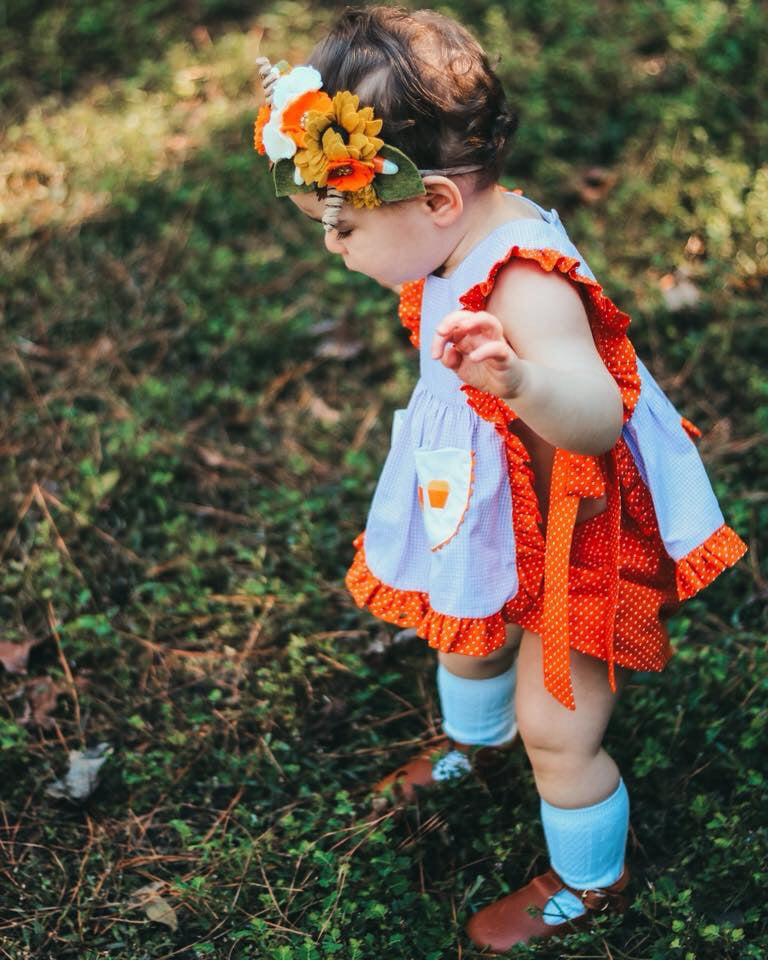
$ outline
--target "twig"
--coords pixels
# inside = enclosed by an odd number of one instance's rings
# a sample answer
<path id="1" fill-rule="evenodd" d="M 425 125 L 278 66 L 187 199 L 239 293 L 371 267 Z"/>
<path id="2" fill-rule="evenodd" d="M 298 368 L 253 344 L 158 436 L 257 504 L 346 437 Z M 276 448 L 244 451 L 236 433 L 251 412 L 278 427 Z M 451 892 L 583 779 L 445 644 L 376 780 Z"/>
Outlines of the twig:
<path id="1" fill-rule="evenodd" d="M 75 682 L 62 648 L 60 636 L 56 626 L 56 620 L 51 601 L 47 600 L 46 606 L 48 623 L 55 640 L 60 661 L 73 699 L 76 725 L 81 745 L 85 747 L 84 738 L 84 732 L 81 727 L 81 715 L 78 695 Z"/>
<path id="2" fill-rule="evenodd" d="M 339 661 L 328 655 L 320 651 L 315 651 L 315 655 L 327 662 L 342 672 L 355 673 L 355 671 Z"/>
<path id="3" fill-rule="evenodd" d="M 35 501 L 43 512 L 52 527 L 55 536 L 56 546 L 65 555 L 72 565 L 77 576 L 82 583 L 86 584 L 86 580 L 82 573 L 75 563 L 57 526 L 48 508 L 45 497 L 42 490 L 36 482 L 33 486 L 33 493 Z"/>
<path id="4" fill-rule="evenodd" d="M 232 810 L 239 801 L 244 791 L 244 787 L 242 785 L 232 799 L 226 809 L 222 812 L 202 839 L 202 843 L 206 843 L 212 837 L 222 820 L 228 819 Z"/>
<path id="5" fill-rule="evenodd" d="M 259 736 L 259 741 L 270 760 L 279 772 L 282 779 L 287 780 L 286 775 L 270 748 L 263 736 Z"/>
<path id="6" fill-rule="evenodd" d="M 333 905 L 320 930 L 314 942 L 319 943 L 324 933 L 331 921 L 336 911 L 340 897 L 346 882 L 350 867 L 349 860 L 345 860 L 339 865 L 336 896 Z"/>
<path id="7" fill-rule="evenodd" d="M 302 931 L 298 930 L 290 925 L 290 922 L 284 914 L 276 898 L 272 887 L 270 883 L 263 865 L 261 858 L 256 851 L 259 868 L 269 895 L 279 915 L 286 925 L 290 932 L 303 936 L 307 935 Z"/>
<path id="8" fill-rule="evenodd" d="M 381 403 L 376 400 L 371 406 L 361 422 L 352 441 L 351 448 L 354 452 L 358 452 L 363 446 L 366 440 L 368 434 L 379 415 L 381 408 Z"/>
<path id="9" fill-rule="evenodd" d="M 74 516 L 77 522 L 91 530 L 100 538 L 123 554 L 134 563 L 144 566 L 146 562 L 133 551 L 122 544 L 109 534 L 91 522 L 89 518 L 65 504 L 49 491 L 44 488 L 39 488 L 43 497 L 59 509 L 66 511 Z"/>
<path id="10" fill-rule="evenodd" d="M 259 618 L 252 626 L 247 640 L 243 648 L 236 657 L 239 666 L 247 659 L 260 636 L 265 623 L 268 616 L 276 602 L 276 597 L 271 595 L 267 597 Z"/>
<path id="11" fill-rule="evenodd" d="M 16 534 L 21 523 L 29 509 L 35 497 L 34 484 L 25 497 L 19 510 L 14 525 L 7 533 L 0 548 L 0 561 L 4 556 L 6 551 Z"/>

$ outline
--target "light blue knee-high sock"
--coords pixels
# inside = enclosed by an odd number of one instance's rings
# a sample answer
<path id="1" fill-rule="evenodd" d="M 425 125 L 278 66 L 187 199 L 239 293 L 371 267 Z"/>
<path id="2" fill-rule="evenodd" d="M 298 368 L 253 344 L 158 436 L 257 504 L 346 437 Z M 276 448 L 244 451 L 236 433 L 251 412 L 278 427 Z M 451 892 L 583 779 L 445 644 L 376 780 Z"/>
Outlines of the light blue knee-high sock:
<path id="1" fill-rule="evenodd" d="M 558 808 L 541 799 L 541 816 L 552 867 L 567 884 L 577 890 L 608 886 L 620 878 L 623 869 L 629 820 L 629 796 L 621 777 L 617 788 L 610 796 L 594 805 L 575 809 Z M 562 890 L 549 899 L 541 916 L 547 924 L 556 924 L 583 914 L 585 910 L 581 901 L 567 890 Z"/>
<path id="2" fill-rule="evenodd" d="M 463 744 L 494 746 L 504 744 L 513 738 L 517 731 L 514 703 L 516 664 L 495 677 L 479 679 L 463 678 L 452 673 L 440 662 L 437 669 L 437 683 L 443 719 L 443 730 L 449 737 Z M 459 751 L 451 751 L 436 763 L 433 772 L 434 779 L 447 779 L 467 771 L 471 766 L 465 754 Z"/>

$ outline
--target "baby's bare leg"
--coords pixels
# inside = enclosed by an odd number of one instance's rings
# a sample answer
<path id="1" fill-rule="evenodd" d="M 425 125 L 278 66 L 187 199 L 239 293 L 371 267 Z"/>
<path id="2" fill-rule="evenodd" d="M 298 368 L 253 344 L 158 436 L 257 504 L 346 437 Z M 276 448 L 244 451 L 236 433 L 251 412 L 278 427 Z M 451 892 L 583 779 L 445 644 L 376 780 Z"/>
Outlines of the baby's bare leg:
<path id="1" fill-rule="evenodd" d="M 454 654 L 438 653 L 439 662 L 454 675 L 470 679 L 484 679 L 500 675 L 510 668 L 517 655 L 523 631 L 517 624 L 506 624 L 506 641 L 504 646 L 483 657 Z"/>
<path id="2" fill-rule="evenodd" d="M 603 736 L 619 694 L 610 691 L 606 662 L 571 650 L 571 671 L 576 710 L 570 711 L 556 700 L 543 686 L 542 642 L 537 634 L 525 631 L 522 638 L 518 663 L 516 704 L 518 727 L 531 763 L 539 795 L 554 807 L 579 808 L 598 803 L 615 791 L 619 782 L 619 772 L 615 763 L 602 747 Z M 617 688 L 621 689 L 631 674 L 629 670 L 616 667 Z"/>

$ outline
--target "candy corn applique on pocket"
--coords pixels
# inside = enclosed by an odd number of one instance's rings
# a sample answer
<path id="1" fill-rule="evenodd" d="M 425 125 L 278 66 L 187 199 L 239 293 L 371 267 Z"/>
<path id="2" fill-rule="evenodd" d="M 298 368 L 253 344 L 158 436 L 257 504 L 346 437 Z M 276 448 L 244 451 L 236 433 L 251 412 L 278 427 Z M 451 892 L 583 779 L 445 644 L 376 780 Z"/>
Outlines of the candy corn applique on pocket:
<path id="1" fill-rule="evenodd" d="M 434 450 L 416 449 L 414 454 L 418 479 L 418 495 L 428 541 L 432 551 L 440 549 L 456 536 L 468 508 L 472 492 L 474 469 L 474 451 L 458 448 L 448 447 Z"/>

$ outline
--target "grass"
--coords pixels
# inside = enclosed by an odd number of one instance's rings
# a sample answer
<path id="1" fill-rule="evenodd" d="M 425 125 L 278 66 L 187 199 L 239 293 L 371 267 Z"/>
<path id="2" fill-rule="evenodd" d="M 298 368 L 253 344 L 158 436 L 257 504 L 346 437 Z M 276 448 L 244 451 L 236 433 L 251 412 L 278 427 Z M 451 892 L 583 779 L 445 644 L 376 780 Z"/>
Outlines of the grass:
<path id="1" fill-rule="evenodd" d="M 250 143 L 255 102 L 252 60 L 258 37 L 268 54 L 299 59 L 333 11 L 286 1 L 255 12 L 236 4 L 73 4 L 66 18 L 53 6 L 5 9 L 0 22 L 13 52 L 0 66 L 6 115 L 0 163 L 3 452 L 0 544 L 4 641 L 33 641 L 27 673 L 0 673 L 2 891 L 0 895 L 0 955 L 11 958 L 247 958 L 293 960 L 477 957 L 460 932 L 466 916 L 545 866 L 534 785 L 522 754 L 491 784 L 448 785 L 403 813 L 368 822 L 367 786 L 440 728 L 431 653 L 355 608 L 341 583 L 383 459 L 392 411 L 405 403 L 416 375 L 416 358 L 396 320 L 394 296 L 326 258 L 319 233 L 273 197 Z M 632 797 L 634 901 L 629 913 L 561 943 L 518 949 L 513 956 L 631 960 L 758 960 L 768 948 L 762 901 L 765 887 L 766 571 L 768 393 L 763 364 L 768 170 L 760 165 L 762 83 L 757 6 L 719 3 L 497 5 L 466 0 L 449 7 L 497 53 L 507 88 L 525 106 L 506 181 L 558 211 L 609 293 L 633 316 L 633 341 L 678 407 L 704 430 L 701 448 L 728 520 L 751 545 L 750 556 L 683 609 L 671 626 L 676 655 L 663 675 L 636 675 L 609 731 L 607 746 L 621 768 Z M 104 742 L 113 747 L 92 797 L 81 804 L 50 797 L 45 788 L 68 769 L 68 752 Z"/>

